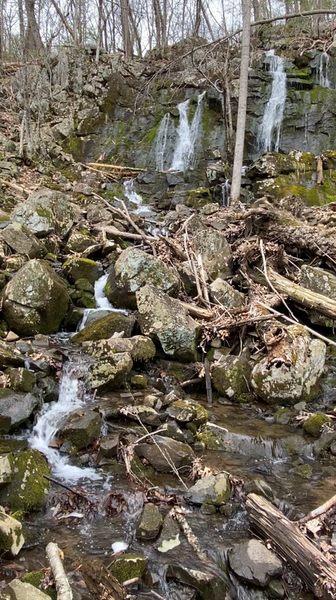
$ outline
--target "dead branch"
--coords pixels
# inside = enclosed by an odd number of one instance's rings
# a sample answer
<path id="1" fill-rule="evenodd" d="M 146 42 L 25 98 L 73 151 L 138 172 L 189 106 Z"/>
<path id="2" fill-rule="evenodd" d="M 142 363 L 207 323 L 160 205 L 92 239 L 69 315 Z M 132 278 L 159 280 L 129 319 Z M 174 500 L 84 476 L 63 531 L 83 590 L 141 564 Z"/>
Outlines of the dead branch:
<path id="1" fill-rule="evenodd" d="M 336 495 L 335 495 L 323 504 L 309 513 L 304 517 L 299 520 L 299 523 L 306 523 L 311 520 L 315 518 L 324 514 L 336 505 Z"/>
<path id="2" fill-rule="evenodd" d="M 23 187 L 6 180 L 2 178 L 0 178 L 0 183 L 12 189 L 23 196 L 24 198 L 28 197 L 31 192 L 31 191 L 24 188 Z"/>
<path id="3" fill-rule="evenodd" d="M 57 600 L 72 600 L 73 596 L 71 588 L 64 570 L 60 555 L 61 553 L 59 548 L 56 543 L 50 542 L 47 546 L 46 551 L 47 557 L 54 577 L 57 593 Z"/>

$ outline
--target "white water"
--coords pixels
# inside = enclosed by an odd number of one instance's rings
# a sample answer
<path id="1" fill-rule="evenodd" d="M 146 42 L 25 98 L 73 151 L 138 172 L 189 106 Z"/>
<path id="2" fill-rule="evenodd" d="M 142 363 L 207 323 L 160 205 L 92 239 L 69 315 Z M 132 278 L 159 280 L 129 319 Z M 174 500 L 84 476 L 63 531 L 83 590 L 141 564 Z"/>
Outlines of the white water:
<path id="1" fill-rule="evenodd" d="M 286 98 L 286 74 L 284 70 L 284 59 L 275 55 L 275 50 L 270 50 L 266 52 L 266 56 L 270 57 L 270 69 L 273 79 L 270 99 L 268 101 L 262 121 L 257 140 L 260 151 L 263 152 L 274 150 L 275 152 L 279 151 L 281 128 Z"/>
<path id="2" fill-rule="evenodd" d="M 82 319 L 78 326 L 77 331 L 81 331 L 85 326 L 89 315 L 93 312 L 99 310 L 104 310 L 128 315 L 128 312 L 122 309 L 116 309 L 109 301 L 104 292 L 104 289 L 108 278 L 108 274 L 105 274 L 95 282 L 94 291 L 94 296 L 96 304 L 96 309 L 85 309 L 83 315 Z"/>
<path id="3" fill-rule="evenodd" d="M 230 203 L 230 199 L 231 187 L 229 180 L 230 179 L 226 179 L 224 183 L 221 184 L 222 194 L 222 206 L 225 207 L 229 207 Z"/>
<path id="4" fill-rule="evenodd" d="M 134 185 L 134 179 L 126 179 L 123 184 L 124 190 L 124 194 L 128 199 L 131 202 L 140 206 L 142 205 L 143 201 L 142 197 L 136 191 Z"/>
<path id="5" fill-rule="evenodd" d="M 186 170 L 195 168 L 197 159 L 196 152 L 196 144 L 202 133 L 203 97 L 204 99 L 205 92 L 204 92 L 198 96 L 198 104 L 193 118 L 190 124 L 188 117 L 189 112 L 190 100 L 180 103 L 177 107 L 179 111 L 179 126 L 177 132 L 177 139 L 172 162 L 171 170 L 173 170 L 185 172 Z"/>
<path id="6" fill-rule="evenodd" d="M 322 52 L 320 56 L 319 73 L 319 82 L 320 86 L 330 89 L 331 87 L 331 83 L 328 77 L 328 70 L 330 57 L 326 52 Z"/>
<path id="7" fill-rule="evenodd" d="M 88 368 L 82 356 L 80 358 L 81 362 L 66 362 L 63 369 L 58 401 L 50 404 L 45 404 L 42 413 L 33 429 L 29 442 L 31 447 L 40 451 L 46 456 L 56 477 L 64 479 L 68 481 L 75 482 L 83 478 L 88 478 L 92 480 L 101 479 L 94 469 L 76 467 L 68 463 L 69 457 L 60 453 L 57 449 L 51 448 L 48 446 L 55 436 L 63 418 L 67 416 L 72 412 L 84 406 L 83 400 L 84 394 L 84 389 L 79 379 L 79 374 Z"/>
<path id="8" fill-rule="evenodd" d="M 165 154 L 168 131 L 171 121 L 170 113 L 166 113 L 162 119 L 158 130 L 156 138 L 155 155 L 155 163 L 157 171 L 164 171 L 165 161 Z"/>

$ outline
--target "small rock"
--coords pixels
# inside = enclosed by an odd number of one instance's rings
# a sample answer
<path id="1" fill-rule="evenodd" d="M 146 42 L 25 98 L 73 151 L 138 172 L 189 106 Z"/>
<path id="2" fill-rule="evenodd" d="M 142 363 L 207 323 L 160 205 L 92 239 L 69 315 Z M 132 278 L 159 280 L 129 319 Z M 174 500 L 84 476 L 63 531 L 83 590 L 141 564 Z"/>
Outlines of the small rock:
<path id="1" fill-rule="evenodd" d="M 274 493 L 270 485 L 262 479 L 259 478 L 245 483 L 244 488 L 244 492 L 247 494 L 251 493 L 255 493 L 262 496 L 271 501 L 274 499 Z"/>
<path id="2" fill-rule="evenodd" d="M 167 515 L 164 519 L 163 526 L 158 540 L 156 546 L 158 551 L 162 553 L 166 553 L 175 548 L 181 544 L 181 537 L 180 529 L 177 523 L 171 516 Z"/>
<path id="3" fill-rule="evenodd" d="M 167 579 L 175 579 L 180 582 L 193 587 L 197 590 L 200 600 L 223 600 L 227 597 L 227 593 L 231 585 L 226 574 L 218 568 L 219 569 L 208 569 L 203 565 L 197 566 L 197 563 L 191 567 L 183 565 L 182 561 L 178 564 L 169 564 L 167 571 Z"/>
<path id="4" fill-rule="evenodd" d="M 180 422 L 187 422 L 192 421 L 196 418 L 197 412 L 191 403 L 186 402 L 188 401 L 178 400 L 180 401 L 173 402 L 167 409 L 167 413 L 171 418 L 175 419 Z"/>
<path id="5" fill-rule="evenodd" d="M 2 507 L 0 507 L 0 549 L 1 553 L 10 552 L 12 556 L 16 556 L 18 554 L 24 543 L 24 538 L 22 534 L 22 524 L 18 521 L 9 515 L 7 515 Z"/>
<path id="6" fill-rule="evenodd" d="M 268 595 L 269 593 L 270 598 L 279 599 L 280 599 L 284 598 L 286 593 L 285 589 L 280 580 L 276 579 L 275 579 L 269 582 L 267 589 Z"/>
<path id="7" fill-rule="evenodd" d="M 64 264 L 62 268 L 66 276 L 70 282 L 75 283 L 79 279 L 85 278 L 92 284 L 100 278 L 103 274 L 103 269 L 101 264 L 86 258 L 78 258 L 74 257 L 67 260 Z"/>
<path id="8" fill-rule="evenodd" d="M 275 413 L 274 417 L 274 421 L 279 424 L 283 425 L 287 425 L 290 421 L 292 416 L 292 413 L 290 409 L 286 408 L 281 408 Z"/>
<path id="9" fill-rule="evenodd" d="M 313 470 L 311 465 L 307 464 L 303 464 L 297 466 L 292 469 L 292 473 L 293 472 L 298 475 L 302 478 L 305 479 L 309 479 L 311 478 L 313 474 Z"/>
<path id="10" fill-rule="evenodd" d="M 24 583 L 17 579 L 12 581 L 7 585 L 5 589 L 5 593 L 9 595 L 10 600 L 50 600 L 50 596 L 42 592 L 32 585 L 28 583 Z"/>
<path id="11" fill-rule="evenodd" d="M 320 435 L 323 425 L 326 423 L 332 423 L 332 418 L 322 413 L 316 413 L 310 417 L 304 422 L 303 426 L 304 432 L 316 438 Z"/>
<path id="12" fill-rule="evenodd" d="M 19 340 L 19 336 L 15 333 L 13 331 L 9 331 L 5 339 L 5 341 L 9 342 L 13 342 Z"/>
<path id="13" fill-rule="evenodd" d="M 12 430 L 16 429 L 26 421 L 27 421 L 34 411 L 40 404 L 40 399 L 30 393 L 26 394 L 22 393 L 16 393 L 9 389 L 0 389 L 0 433 L 7 433 Z"/>
<path id="14" fill-rule="evenodd" d="M 276 554 L 267 549 L 260 541 L 252 539 L 246 542 L 241 543 L 235 546 L 229 553 L 229 561 L 230 567 L 238 577 L 249 583 L 263 587 L 267 586 L 271 578 L 279 577 L 283 571 L 283 567 L 282 563 Z"/>
<path id="15" fill-rule="evenodd" d="M 146 389 L 148 386 L 148 380 L 146 376 L 140 374 L 136 374 L 131 377 L 131 384 L 132 388 L 139 389 Z"/>
<path id="16" fill-rule="evenodd" d="M 157 435 L 153 437 L 156 443 L 141 443 L 136 446 L 135 451 L 138 456 L 146 458 L 155 469 L 160 472 L 173 472 L 172 464 L 176 468 L 180 469 L 191 464 L 194 458 L 194 454 L 189 445 L 172 439 Z"/>
<path id="17" fill-rule="evenodd" d="M 47 376 L 40 379 L 38 383 L 38 388 L 42 391 L 43 401 L 46 402 L 53 402 L 58 400 L 59 394 L 59 386 L 53 377 Z"/>
<path id="18" fill-rule="evenodd" d="M 161 528 L 163 522 L 163 518 L 159 511 L 158 507 L 156 505 L 149 503 L 145 504 L 145 505 L 138 524 L 136 534 L 138 540 L 151 540 L 156 538 Z"/>
<path id="19" fill-rule="evenodd" d="M 159 415 L 152 407 L 141 405 L 137 406 L 127 406 L 122 409 L 122 414 L 131 419 L 140 422 L 140 421 L 146 424 L 154 426 L 158 426 L 162 423 Z"/>
<path id="20" fill-rule="evenodd" d="M 24 225 L 17 223 L 12 223 L 1 232 L 0 239 L 4 240 L 17 254 L 21 254 L 30 258 L 30 259 L 39 258 L 43 258 L 47 253 L 47 251 L 43 244 L 38 240 L 36 236 L 32 233 Z"/>
<path id="21" fill-rule="evenodd" d="M 119 433 L 115 434 L 112 434 L 102 437 L 100 441 L 100 454 L 106 458 L 110 458 L 116 456 L 118 451 L 119 443 Z"/>
<path id="22" fill-rule="evenodd" d="M 104 340 L 112 337 L 114 333 L 124 332 L 126 338 L 131 336 L 135 321 L 134 317 L 130 316 L 126 316 L 119 313 L 110 313 L 104 317 L 89 324 L 71 338 L 71 343 L 79 344 L 88 341 L 95 341 Z M 92 355 L 96 346 L 92 346 Z M 94 357 L 99 357 L 97 351 Z M 88 350 L 91 348 L 88 345 Z"/>
<path id="23" fill-rule="evenodd" d="M 211 283 L 210 288 L 211 297 L 214 302 L 222 304 L 225 308 L 229 309 L 235 308 L 239 308 L 245 305 L 245 296 L 241 293 L 233 288 L 231 285 L 221 278 L 217 278 L 216 280 Z"/>
<path id="24" fill-rule="evenodd" d="M 221 474 L 205 477 L 199 480 L 184 494 L 184 498 L 189 502 L 196 505 L 207 504 L 215 506 L 219 506 L 226 503 L 230 499 L 231 491 L 231 486 L 228 474 L 220 473 Z"/>
<path id="25" fill-rule="evenodd" d="M 136 578 L 140 579 L 144 574 L 146 570 L 147 562 L 146 558 L 140 554 L 132 553 L 134 554 L 125 554 L 121 556 L 117 556 L 110 569 L 112 574 L 121 584 L 131 579 Z"/>
<path id="26" fill-rule="evenodd" d="M 0 487 L 2 487 L 7 484 L 11 482 L 12 480 L 13 475 L 12 466 L 8 457 L 8 456 L 4 455 L 0 455 Z M 0 513 L 0 518 L 1 516 L 1 511 Z"/>

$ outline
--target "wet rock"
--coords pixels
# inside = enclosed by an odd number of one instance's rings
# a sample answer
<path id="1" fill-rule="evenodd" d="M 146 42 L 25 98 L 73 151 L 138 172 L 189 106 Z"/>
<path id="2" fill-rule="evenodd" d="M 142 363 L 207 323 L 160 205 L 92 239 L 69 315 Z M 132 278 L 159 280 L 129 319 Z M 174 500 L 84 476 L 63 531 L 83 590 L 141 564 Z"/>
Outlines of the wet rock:
<path id="1" fill-rule="evenodd" d="M 270 581 L 267 588 L 267 591 L 270 597 L 271 598 L 280 599 L 285 597 L 286 593 L 285 589 L 280 580 L 275 579 Z"/>
<path id="2" fill-rule="evenodd" d="M 314 399 L 318 392 L 318 382 L 324 368 L 326 348 L 325 343 L 317 339 L 312 339 L 306 331 L 299 325 L 294 325 L 287 328 L 287 332 L 291 342 L 286 346 L 285 355 L 281 354 L 280 364 L 273 361 L 270 365 L 267 357 L 256 364 L 252 371 L 251 380 L 255 393 L 267 403 L 274 404 L 294 405 L 299 401 L 308 401 Z"/>
<path id="3" fill-rule="evenodd" d="M 0 389 L 0 433 L 7 433 L 18 428 L 21 425 L 27 421 L 34 411 L 40 404 L 40 399 L 30 393 L 25 394 L 23 393 L 14 392 L 10 389 Z"/>
<path id="4" fill-rule="evenodd" d="M 135 292 L 146 284 L 149 284 L 171 296 L 176 296 L 179 289 L 179 279 L 175 273 L 164 264 L 161 260 L 150 255 L 136 248 L 130 248 L 124 250 L 114 265 L 114 273 L 110 274 L 105 287 L 105 294 L 115 307 L 136 309 L 137 306 Z"/>
<path id="5" fill-rule="evenodd" d="M 64 250 L 66 254 L 75 253 L 79 254 L 83 252 L 88 248 L 93 245 L 96 241 L 94 237 L 90 235 L 88 231 L 86 232 L 73 232 L 70 236 Z"/>
<path id="6" fill-rule="evenodd" d="M 156 350 L 154 343 L 149 337 L 141 336 L 132 336 L 134 337 L 120 338 L 110 338 L 99 342 L 85 343 L 84 348 L 87 353 L 95 358 L 102 358 L 106 359 L 113 356 L 115 353 L 128 352 L 134 361 L 138 361 L 149 360 L 155 356 Z"/>
<path id="7" fill-rule="evenodd" d="M 253 584 L 263 587 L 267 586 L 271 578 L 279 577 L 283 571 L 283 567 L 282 563 L 276 554 L 267 549 L 260 541 L 253 539 L 239 544 L 232 549 L 229 554 L 229 561 L 230 567 L 237 576 L 247 582 Z"/>
<path id="8" fill-rule="evenodd" d="M 239 308 L 245 305 L 245 296 L 241 293 L 233 288 L 231 285 L 221 278 L 218 278 L 210 284 L 210 294 L 213 301 L 221 304 L 228 309 Z"/>
<path id="9" fill-rule="evenodd" d="M 126 377 L 131 371 L 133 367 L 133 362 L 130 354 L 126 352 L 115 354 L 107 360 L 99 360 L 91 367 L 87 376 L 87 383 L 92 390 L 97 389 L 104 391 L 115 389 L 123 386 Z"/>
<path id="10" fill-rule="evenodd" d="M 59 385 L 52 376 L 46 376 L 39 380 L 38 384 L 38 388 L 41 390 L 44 403 L 45 402 L 53 402 L 58 400 L 59 392 Z"/>
<path id="11" fill-rule="evenodd" d="M 211 193 L 209 188 L 199 188 L 195 189 L 186 191 L 185 200 L 185 206 L 192 208 L 197 209 L 201 208 L 206 205 L 212 203 Z"/>
<path id="12" fill-rule="evenodd" d="M 131 419 L 140 422 L 140 421 L 145 424 L 155 426 L 160 426 L 161 420 L 159 415 L 152 407 L 141 405 L 136 406 L 127 406 L 122 409 L 122 414 Z"/>
<path id="13" fill-rule="evenodd" d="M 119 443 L 119 438 L 120 436 L 118 432 L 117 434 L 112 434 L 102 437 L 100 441 L 100 453 L 102 457 L 110 458 L 116 456 L 118 451 Z"/>
<path id="14" fill-rule="evenodd" d="M 38 237 L 43 237 L 51 233 L 55 233 L 63 239 L 69 233 L 75 222 L 79 221 L 80 217 L 80 211 L 77 205 L 70 202 L 66 194 L 46 188 L 43 188 L 31 194 L 26 201 L 19 204 L 15 209 L 12 216 L 13 222 L 20 223 L 24 225 L 34 234 Z"/>
<path id="15" fill-rule="evenodd" d="M 28 448 L 28 444 L 27 440 L 19 440 L 11 438 L 4 438 L 0 436 L 0 454 L 17 453 L 25 450 Z"/>
<path id="16" fill-rule="evenodd" d="M 20 367 L 24 365 L 24 359 L 22 356 L 21 352 L 10 344 L 0 340 L 0 368 L 3 369 L 11 366 L 16 367 Z"/>
<path id="17" fill-rule="evenodd" d="M 6 514 L 3 508 L 0 505 L 0 552 L 3 553 L 10 552 L 12 556 L 16 556 L 18 554 L 24 543 L 24 538 L 22 532 L 22 527 L 21 523 L 11 516 Z"/>
<path id="18" fill-rule="evenodd" d="M 118 313 L 110 312 L 109 314 L 101 319 L 95 321 L 85 327 L 71 338 L 71 342 L 77 344 L 89 341 L 93 341 L 104 340 L 111 337 L 115 333 L 119 333 L 124 332 L 124 337 L 130 337 L 135 323 L 135 318 L 132 316 L 128 316 Z M 103 351 L 100 355 L 103 356 Z M 97 352 L 99 354 L 98 349 Z"/>
<path id="19" fill-rule="evenodd" d="M 173 470 L 172 465 L 179 469 L 182 467 L 190 465 L 194 458 L 194 454 L 189 445 L 172 439 L 157 435 L 153 437 L 156 443 L 140 443 L 135 448 L 137 456 L 146 458 L 155 469 L 160 472 L 172 472 Z M 167 460 L 166 456 L 170 458 Z"/>
<path id="20" fill-rule="evenodd" d="M 251 367 L 249 360 L 243 353 L 241 356 L 223 356 L 211 366 L 211 375 L 214 388 L 221 394 L 228 397 L 231 400 L 238 401 L 245 401 L 244 395 L 249 393 L 248 382 L 250 381 Z"/>
<path id="21" fill-rule="evenodd" d="M 69 259 L 64 263 L 62 268 L 64 273 L 71 283 L 75 283 L 78 279 L 86 279 L 92 284 L 100 278 L 103 274 L 103 269 L 100 263 L 94 261 L 86 258 L 79 258 L 75 257 Z"/>
<path id="22" fill-rule="evenodd" d="M 209 279 L 213 281 L 219 277 L 226 277 L 231 275 L 232 257 L 231 247 L 228 243 L 224 234 L 211 228 L 212 229 L 204 229 L 196 231 L 192 238 L 195 248 L 196 255 L 201 254 L 205 270 Z"/>
<path id="23" fill-rule="evenodd" d="M 174 439 L 178 441 L 184 442 L 185 440 L 184 432 L 182 430 L 177 424 L 175 421 L 167 421 L 169 422 L 163 424 L 160 428 L 161 430 L 160 435 L 164 437 L 168 437 Z"/>
<path id="24" fill-rule="evenodd" d="M 35 450 L 27 450 L 16 456 L 10 456 L 10 461 L 12 466 L 13 474 L 12 482 L 0 491 L 0 501 L 3 505 L 7 506 L 13 511 L 21 510 L 27 512 L 38 510 L 45 507 L 46 499 L 50 484 L 42 475 L 51 476 L 51 472 L 43 455 L 39 452 Z"/>
<path id="25" fill-rule="evenodd" d="M 164 519 L 162 529 L 156 546 L 158 551 L 162 553 L 166 553 L 175 548 L 181 544 L 181 534 L 180 529 L 176 521 L 168 514 Z"/>
<path id="26" fill-rule="evenodd" d="M 262 479 L 259 478 L 245 483 L 244 487 L 244 491 L 246 494 L 253 493 L 260 495 L 271 501 L 274 499 L 274 493 L 270 485 Z"/>
<path id="27" fill-rule="evenodd" d="M 28 393 L 32 390 L 36 382 L 36 376 L 30 371 L 26 369 L 22 368 L 16 368 L 18 369 L 12 368 L 7 369 L 6 373 L 9 377 L 12 390 L 19 392 L 24 392 Z"/>
<path id="28" fill-rule="evenodd" d="M 32 233 L 23 225 L 19 223 L 13 223 L 7 227 L 1 232 L 0 239 L 5 241 L 9 247 L 17 253 L 27 256 L 31 259 L 38 258 L 43 258 L 47 253 L 47 251 L 43 244 L 38 240 L 36 236 Z"/>
<path id="29" fill-rule="evenodd" d="M 195 563 L 192 567 L 189 567 L 180 563 L 178 564 L 169 564 L 167 571 L 167 579 L 175 579 L 187 585 L 194 587 L 198 593 L 198 597 L 202 600 L 222 600 L 227 597 L 227 593 L 230 587 L 230 583 L 226 574 L 218 568 L 209 569 L 203 564 L 199 566 Z"/>
<path id="30" fill-rule="evenodd" d="M 12 471 L 12 467 L 8 456 L 4 455 L 0 455 L 0 488 L 9 483 L 12 481 L 12 477 L 13 475 Z M 1 517 L 1 513 L 0 511 L 0 515 Z M 1 539 L 0 542 L 1 544 Z"/>
<path id="31" fill-rule="evenodd" d="M 303 427 L 305 433 L 317 438 L 320 434 L 322 430 L 324 424 L 333 422 L 332 421 L 331 417 L 322 413 L 316 413 L 310 417 L 304 422 Z"/>
<path id="32" fill-rule="evenodd" d="M 12 330 L 21 335 L 33 335 L 37 333 L 51 334 L 57 332 L 67 312 L 70 300 L 68 292 L 62 281 L 53 271 L 49 264 L 41 260 L 35 259 L 26 263 L 7 285 L 4 291 L 4 301 L 3 310 L 4 316 Z"/>
<path id="33" fill-rule="evenodd" d="M 291 471 L 292 472 L 304 479 L 310 479 L 313 475 L 313 470 L 311 465 L 309 464 L 304 464 L 302 465 L 298 465 L 294 467 Z"/>
<path id="34" fill-rule="evenodd" d="M 169 416 L 177 421 L 186 423 L 191 422 L 198 426 L 206 422 L 208 418 L 208 411 L 198 403 L 186 400 L 177 400 L 169 405 L 166 411 Z"/>
<path id="35" fill-rule="evenodd" d="M 334 431 L 322 433 L 318 440 L 314 443 L 314 455 L 318 457 L 323 451 L 328 449 L 333 443 L 336 439 L 336 430 L 334 430 Z"/>
<path id="36" fill-rule="evenodd" d="M 163 351 L 178 360 L 187 361 L 197 360 L 197 343 L 201 330 L 200 325 L 193 320 L 188 314 L 187 310 L 177 301 L 172 299 L 168 295 L 150 285 L 146 285 L 136 292 L 136 296 L 139 313 L 139 321 L 142 333 L 145 335 L 149 335 L 160 341 Z"/>
<path id="37" fill-rule="evenodd" d="M 73 446 L 80 450 L 89 446 L 100 437 L 101 429 L 101 415 L 97 412 L 89 410 L 78 410 L 72 414 L 61 423 L 57 433 L 58 437 L 68 440 Z"/>
<path id="38" fill-rule="evenodd" d="M 163 522 L 163 518 L 159 511 L 158 507 L 150 502 L 145 505 L 138 524 L 136 532 L 136 536 L 138 540 L 142 540 L 146 541 L 155 539 L 158 535 L 160 531 Z"/>
<path id="39" fill-rule="evenodd" d="M 275 413 L 274 418 L 276 423 L 283 425 L 287 425 L 290 421 L 292 416 L 292 412 L 290 409 L 286 408 L 281 408 Z"/>
<path id="40" fill-rule="evenodd" d="M 137 553 L 131 554 L 125 554 L 121 556 L 117 556 L 110 569 L 112 574 L 121 584 L 131 579 L 137 578 L 141 579 L 144 574 L 146 570 L 147 562 L 146 558 L 142 555 Z"/>
<path id="41" fill-rule="evenodd" d="M 205 477 L 197 481 L 188 491 L 184 496 L 184 497 L 189 503 L 198 505 L 207 504 L 217 506 L 224 504 L 230 499 L 231 491 L 231 486 L 228 474 L 221 473 L 217 475 Z"/>
<path id="42" fill-rule="evenodd" d="M 5 589 L 5 592 L 11 600 L 49 600 L 50 596 L 42 592 L 32 585 L 28 583 L 24 583 L 17 579 L 15 579 L 8 584 Z"/>

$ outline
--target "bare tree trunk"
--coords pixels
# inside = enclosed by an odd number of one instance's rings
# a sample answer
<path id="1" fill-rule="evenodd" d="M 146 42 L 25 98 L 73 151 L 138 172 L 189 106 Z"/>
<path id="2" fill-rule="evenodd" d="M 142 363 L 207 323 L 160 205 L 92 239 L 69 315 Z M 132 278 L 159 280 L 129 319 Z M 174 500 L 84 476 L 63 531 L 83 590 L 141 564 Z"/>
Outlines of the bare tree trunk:
<path id="1" fill-rule="evenodd" d="M 35 51 L 40 52 L 44 52 L 44 46 L 41 37 L 37 21 L 35 15 L 35 0 L 25 0 L 25 6 L 27 17 L 26 44 L 25 42 L 26 50 L 33 52 Z"/>
<path id="2" fill-rule="evenodd" d="M 241 179 L 241 174 L 243 161 L 245 134 L 247 101 L 248 89 L 248 73 L 250 50 L 250 32 L 251 10 L 251 0 L 242 0 L 243 25 L 241 63 L 240 70 L 239 100 L 238 107 L 235 149 L 233 171 L 231 193 L 231 199 L 232 203 L 237 203 L 240 197 Z"/>
<path id="3" fill-rule="evenodd" d="M 121 20 L 122 32 L 124 51 L 126 57 L 132 57 L 133 51 L 131 41 L 129 22 L 129 4 L 128 0 L 121 0 L 120 6 L 121 8 Z"/>
<path id="4" fill-rule="evenodd" d="M 95 59 L 98 64 L 99 61 L 100 50 L 102 43 L 102 20 L 103 4 L 103 0 L 99 0 L 98 7 L 98 31 L 97 44 L 96 55 Z"/>
<path id="5" fill-rule="evenodd" d="M 132 30 L 137 50 L 138 56 L 142 58 L 142 54 L 141 39 L 139 33 L 132 10 L 130 8 L 129 19 L 130 17 L 130 22 L 132 26 Z"/>
<path id="6" fill-rule="evenodd" d="M 253 0 L 253 11 L 254 21 L 258 21 L 260 18 L 259 0 Z"/>
<path id="7" fill-rule="evenodd" d="M 74 31 L 69 24 L 66 18 L 56 1 L 57 0 L 50 0 L 57 13 L 61 20 L 65 28 L 71 36 L 74 40 L 75 39 L 75 35 Z"/>
<path id="8" fill-rule="evenodd" d="M 201 22 L 201 18 L 202 4 L 201 0 L 197 0 L 196 5 L 195 23 L 194 26 L 194 36 L 198 36 Z"/>

